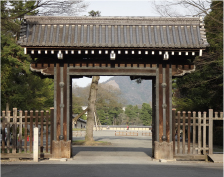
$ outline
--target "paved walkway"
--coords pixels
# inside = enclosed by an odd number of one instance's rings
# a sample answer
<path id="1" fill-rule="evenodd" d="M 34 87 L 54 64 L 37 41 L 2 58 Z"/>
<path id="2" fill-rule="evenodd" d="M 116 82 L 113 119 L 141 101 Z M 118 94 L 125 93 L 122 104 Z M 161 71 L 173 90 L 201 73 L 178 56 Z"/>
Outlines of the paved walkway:
<path id="1" fill-rule="evenodd" d="M 143 177 L 148 176 L 171 177 L 187 177 L 191 176 L 198 177 L 209 177 L 213 176 L 218 177 L 223 177 L 223 164 L 217 164 L 209 162 L 180 162 L 176 161 L 164 163 L 161 163 L 157 161 L 153 161 L 150 157 L 152 153 L 152 146 L 151 137 L 114 137 L 114 131 L 104 131 L 102 132 L 94 132 L 94 136 L 95 140 L 108 141 L 113 144 L 110 146 L 97 146 L 93 147 L 81 146 L 73 146 L 72 151 L 73 157 L 67 161 L 53 160 L 43 160 L 38 162 L 34 162 L 30 160 L 17 162 L 2 161 L 1 168 L 1 175 L 5 177 L 59 177 L 64 176 L 68 177 L 72 176 L 87 177 L 112 177 L 116 176 L 123 177 Z M 73 140 L 84 139 L 84 137 L 79 138 L 75 138 Z"/>

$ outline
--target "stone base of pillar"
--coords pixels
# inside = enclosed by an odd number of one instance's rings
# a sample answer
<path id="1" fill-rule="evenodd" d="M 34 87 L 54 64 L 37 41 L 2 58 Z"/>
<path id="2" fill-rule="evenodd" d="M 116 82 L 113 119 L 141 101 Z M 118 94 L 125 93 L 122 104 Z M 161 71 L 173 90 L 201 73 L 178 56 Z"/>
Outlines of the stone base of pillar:
<path id="1" fill-rule="evenodd" d="M 165 159 L 169 160 L 173 159 L 173 142 L 167 143 L 169 142 L 160 142 L 162 143 L 155 141 L 155 145 L 154 154 L 155 159 Z"/>
<path id="2" fill-rule="evenodd" d="M 62 140 L 58 141 L 54 141 L 53 139 L 52 144 L 52 158 L 70 158 L 71 156 L 71 140 L 67 141 Z"/>

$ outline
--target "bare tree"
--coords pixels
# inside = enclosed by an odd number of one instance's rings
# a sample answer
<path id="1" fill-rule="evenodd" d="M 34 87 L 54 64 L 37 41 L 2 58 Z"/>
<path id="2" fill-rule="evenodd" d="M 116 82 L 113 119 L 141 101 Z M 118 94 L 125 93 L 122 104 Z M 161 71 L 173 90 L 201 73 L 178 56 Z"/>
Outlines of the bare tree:
<path id="1" fill-rule="evenodd" d="M 180 0 L 172 1 L 174 0 L 159 1 L 154 0 L 152 3 L 153 7 L 157 13 L 158 13 L 162 16 L 203 16 L 208 15 L 210 10 L 211 10 L 210 6 L 211 4 L 211 0 Z"/>
<path id="2" fill-rule="evenodd" d="M 85 141 L 88 142 L 93 141 L 93 134 L 94 118 L 95 106 L 97 95 L 98 86 L 98 82 L 100 78 L 100 76 L 93 76 L 92 79 L 92 83 L 90 89 L 89 97 L 88 102 L 87 119 L 86 132 Z"/>
<path id="3" fill-rule="evenodd" d="M 30 1 L 31 5 L 30 4 L 29 8 L 26 7 L 22 9 L 14 9 L 13 7 L 14 5 L 11 1 L 7 2 L 7 8 L 5 9 L 1 9 L 1 12 L 6 12 L 12 15 L 5 17 L 2 16 L 1 19 L 5 19 L 5 18 L 14 20 L 15 19 L 20 19 L 20 20 L 27 14 L 32 14 L 34 11 L 36 15 L 51 16 L 49 15 L 53 16 L 57 15 L 64 16 L 75 16 L 79 14 L 80 12 L 84 12 L 88 6 L 88 3 L 85 3 L 84 0 L 65 1 L 61 0 L 56 0 L 52 1 L 46 0 L 38 0 L 34 1 Z M 30 2 L 28 1 L 22 1 L 22 3 L 26 4 Z"/>

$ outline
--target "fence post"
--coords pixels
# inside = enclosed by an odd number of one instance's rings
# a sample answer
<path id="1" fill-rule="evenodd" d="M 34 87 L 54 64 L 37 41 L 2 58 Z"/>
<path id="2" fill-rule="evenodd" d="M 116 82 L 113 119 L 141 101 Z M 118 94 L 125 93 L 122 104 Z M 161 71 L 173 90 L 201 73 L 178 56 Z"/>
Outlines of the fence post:
<path id="1" fill-rule="evenodd" d="M 49 111 L 47 109 L 46 114 L 46 153 L 48 153 L 48 130 L 49 132 L 48 127 L 49 115 Z"/>
<path id="2" fill-rule="evenodd" d="M 51 126 L 51 132 L 50 145 L 50 154 L 52 154 L 52 143 L 54 135 L 54 107 L 51 107 L 50 109 L 51 111 L 50 112 Z"/>
<path id="3" fill-rule="evenodd" d="M 22 151 L 22 111 L 20 111 L 19 114 L 19 118 L 20 122 L 19 127 L 19 153 L 23 152 Z"/>
<path id="4" fill-rule="evenodd" d="M 39 117 L 38 112 L 40 111 L 36 110 L 35 113 L 35 127 L 39 128 L 38 127 Z"/>
<path id="5" fill-rule="evenodd" d="M 17 137 L 17 108 L 13 108 L 13 135 L 12 150 L 12 154 L 15 154 L 16 153 L 16 149 Z"/>
<path id="6" fill-rule="evenodd" d="M 40 154 L 42 158 L 43 155 L 43 147 L 44 149 L 43 144 L 43 116 L 44 112 L 45 111 L 41 110 L 41 124 L 40 129 L 41 127 L 40 131 L 41 129 L 40 133 L 41 133 L 40 148 Z"/>
<path id="7" fill-rule="evenodd" d="M 34 130 L 34 137 L 33 152 L 33 158 L 34 162 L 38 162 L 38 140 L 39 142 L 38 133 L 38 127 L 35 127 Z"/>
<path id="8" fill-rule="evenodd" d="M 10 115 L 11 111 L 8 111 L 7 114 L 7 153 L 10 153 Z"/>
<path id="9" fill-rule="evenodd" d="M 199 110 L 198 115 L 198 154 L 201 155 L 201 113 Z"/>
<path id="10" fill-rule="evenodd" d="M 206 152 L 206 112 L 203 112 L 203 153 L 205 156 Z"/>
<path id="11" fill-rule="evenodd" d="M 175 128 L 176 124 L 175 126 L 176 122 L 176 109 L 172 109 L 172 134 L 173 148 L 173 155 L 175 155 Z"/>
<path id="12" fill-rule="evenodd" d="M 24 140 L 24 145 L 25 149 L 24 147 L 26 154 L 27 152 L 27 127 L 28 129 L 27 124 L 27 115 L 28 111 L 26 110 L 25 110 L 25 130 L 24 135 L 25 139 Z"/>
<path id="13" fill-rule="evenodd" d="M 33 152 L 33 110 L 31 110 L 30 113 L 30 144 L 29 142 L 30 148 L 30 153 Z"/>
<path id="14" fill-rule="evenodd" d="M 5 125 L 6 121 L 5 116 L 5 111 L 2 111 L 2 153 L 5 153 Z"/>
<path id="15" fill-rule="evenodd" d="M 183 131 L 182 144 L 182 153 L 185 154 L 185 128 L 186 116 L 186 112 L 185 111 L 181 112 L 183 113 Z"/>
<path id="16" fill-rule="evenodd" d="M 213 154 L 213 109 L 209 109 L 209 154 Z"/>
<path id="17" fill-rule="evenodd" d="M 191 111 L 188 111 L 188 154 L 190 154 L 190 141 L 191 143 L 190 134 L 191 118 Z"/>
<path id="18" fill-rule="evenodd" d="M 196 138 L 196 113 L 194 110 L 193 115 L 193 154 L 197 153 L 196 152 L 195 150 Z"/>
<path id="19" fill-rule="evenodd" d="M 180 151 L 180 118 L 181 114 L 180 116 L 180 111 L 178 111 L 178 121 L 177 134 L 177 152 L 179 155 Z"/>

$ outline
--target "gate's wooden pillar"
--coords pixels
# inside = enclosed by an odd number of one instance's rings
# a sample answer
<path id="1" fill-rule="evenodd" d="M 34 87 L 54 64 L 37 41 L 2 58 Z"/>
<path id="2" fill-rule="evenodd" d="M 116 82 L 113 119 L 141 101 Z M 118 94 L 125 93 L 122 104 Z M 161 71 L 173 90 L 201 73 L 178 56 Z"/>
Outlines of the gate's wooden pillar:
<path id="1" fill-rule="evenodd" d="M 156 80 L 155 76 L 152 80 L 152 157 L 154 157 L 154 151 L 155 145 L 154 141 L 155 143 L 156 133 L 155 129 L 156 113 Z"/>
<path id="2" fill-rule="evenodd" d="M 172 135 L 172 69 L 170 64 L 160 64 L 157 66 L 156 79 L 156 115 L 155 128 L 156 133 L 155 142 L 154 157 L 157 159 L 172 159 L 173 157 Z"/>
<path id="3" fill-rule="evenodd" d="M 71 150 L 71 140 L 69 140 L 69 119 L 70 114 L 69 110 L 70 108 L 69 104 L 70 90 L 70 79 L 67 71 L 68 69 L 67 64 L 62 64 L 56 63 L 54 67 L 54 139 L 52 144 L 53 148 L 52 150 L 53 158 L 70 158 Z"/>

